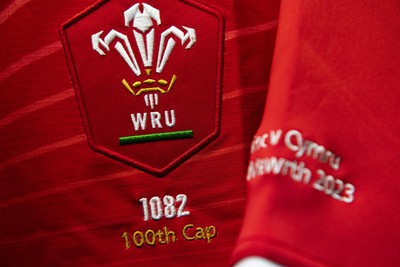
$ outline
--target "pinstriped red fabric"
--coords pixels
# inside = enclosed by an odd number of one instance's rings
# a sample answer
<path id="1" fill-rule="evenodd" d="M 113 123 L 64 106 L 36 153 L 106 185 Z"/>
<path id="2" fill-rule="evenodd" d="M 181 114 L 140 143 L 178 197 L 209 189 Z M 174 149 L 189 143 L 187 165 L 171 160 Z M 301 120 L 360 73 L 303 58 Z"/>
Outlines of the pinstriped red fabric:
<path id="1" fill-rule="evenodd" d="M 244 175 L 252 136 L 256 130 L 263 108 L 274 43 L 279 3 L 252 3 L 248 1 L 198 1 L 222 13 L 226 26 L 225 31 L 221 134 L 217 140 L 163 178 L 157 178 L 94 152 L 89 148 L 58 35 L 58 29 L 62 23 L 90 5 L 94 1 L 46 1 L 42 0 L 20 1 L 16 0 L 0 2 L 0 189 L 0 236 L 1 264 L 7 266 L 227 266 L 239 229 L 243 212 L 245 193 Z M 158 218 L 160 204 L 163 217 Z M 179 208 L 184 216 L 178 218 Z"/>

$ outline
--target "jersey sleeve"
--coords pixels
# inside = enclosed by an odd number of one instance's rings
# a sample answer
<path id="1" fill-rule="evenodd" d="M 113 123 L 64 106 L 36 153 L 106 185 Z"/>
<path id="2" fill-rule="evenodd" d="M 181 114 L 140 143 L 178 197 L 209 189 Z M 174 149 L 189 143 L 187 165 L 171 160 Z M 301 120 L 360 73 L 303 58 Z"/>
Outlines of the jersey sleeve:
<path id="1" fill-rule="evenodd" d="M 400 235 L 398 228 L 400 222 L 398 169 L 396 161 L 400 144 L 398 137 L 400 126 L 399 118 L 400 48 L 398 41 L 400 26 L 396 22 L 399 17 L 399 4 L 392 1 L 333 1 L 292 1 L 282 0 L 276 46 L 266 107 L 260 127 L 253 140 L 247 176 L 248 194 L 245 219 L 233 258 L 233 262 L 248 256 L 261 256 L 287 266 L 399 266 Z"/>

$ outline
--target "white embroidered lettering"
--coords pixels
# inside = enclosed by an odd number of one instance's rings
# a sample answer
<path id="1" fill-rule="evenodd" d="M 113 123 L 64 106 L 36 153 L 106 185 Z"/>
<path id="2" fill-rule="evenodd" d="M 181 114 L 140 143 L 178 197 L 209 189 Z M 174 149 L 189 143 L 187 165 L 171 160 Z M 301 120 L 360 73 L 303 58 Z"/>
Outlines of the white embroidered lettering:
<path id="1" fill-rule="evenodd" d="M 253 161 L 250 161 L 249 166 L 248 164 L 248 169 L 247 173 L 246 180 L 249 181 L 253 179 L 257 176 L 257 171 L 256 173 L 255 165 Z"/>
<path id="2" fill-rule="evenodd" d="M 173 128 L 176 124 L 176 117 L 174 109 L 169 111 L 164 111 L 164 117 L 163 119 L 162 113 L 154 111 L 155 112 L 150 112 L 150 114 L 146 113 L 143 113 L 131 114 L 131 119 L 134 126 L 135 131 L 137 131 L 142 130 L 142 131 L 147 129 L 147 124 L 150 123 L 151 124 L 151 128 L 155 129 L 159 129 L 163 128 L 163 124 L 164 122 L 166 127 Z M 154 100 L 151 96 L 149 100 L 149 98 L 144 98 L 149 102 L 154 102 Z M 149 123 L 148 121 L 147 119 L 149 114 Z"/>
<path id="3" fill-rule="evenodd" d="M 288 149 L 295 152 L 295 156 L 299 158 L 303 156 L 310 157 L 317 160 L 322 163 L 328 163 L 331 168 L 335 170 L 339 170 L 340 166 L 340 157 L 337 157 L 335 154 L 328 150 L 323 146 L 309 140 L 305 140 L 300 132 L 296 130 L 288 131 L 285 137 L 285 144 Z"/>
<path id="4" fill-rule="evenodd" d="M 151 112 L 150 114 L 151 118 L 151 122 L 152 126 L 153 129 L 158 128 L 162 128 L 161 121 L 160 123 L 161 115 L 159 112 Z"/>
<path id="5" fill-rule="evenodd" d="M 160 198 L 158 197 L 154 197 L 149 200 L 150 208 L 150 209 L 153 221 L 154 220 L 160 220 L 163 216 L 162 204 Z"/>
<path id="6" fill-rule="evenodd" d="M 354 201 L 354 196 L 355 188 L 352 184 L 346 183 L 346 185 L 343 181 L 325 173 L 326 172 L 318 168 L 317 173 L 319 175 L 319 179 L 313 183 L 313 187 L 317 190 L 322 192 L 336 200 L 342 201 L 346 203 L 350 203 Z"/>
<path id="7" fill-rule="evenodd" d="M 310 170 L 306 168 L 304 162 L 289 161 L 289 160 L 282 158 L 277 159 L 276 157 L 269 157 L 261 159 L 256 159 L 256 161 L 251 161 L 249 165 L 247 176 L 247 182 L 259 176 L 270 174 L 277 175 L 287 176 L 288 175 L 294 180 L 298 182 L 302 182 L 306 184 L 310 184 L 312 174 Z"/>
<path id="8" fill-rule="evenodd" d="M 356 197 L 354 195 L 356 190 L 355 186 L 331 175 L 326 174 L 323 170 L 317 168 L 316 173 L 319 178 L 312 182 L 313 178 L 313 171 L 306 167 L 305 162 L 299 162 L 282 158 L 272 157 L 258 158 L 249 162 L 246 179 L 249 183 L 254 179 L 268 174 L 291 177 L 293 181 L 312 186 L 316 190 L 323 192 L 334 199 L 346 203 L 352 203 Z M 293 156 L 297 158 L 306 157 L 327 165 L 337 172 L 340 168 L 341 158 L 318 143 L 305 139 L 300 131 L 296 130 L 288 130 L 284 136 L 284 144 L 289 151 L 293 152 Z M 283 134 L 283 130 L 271 130 L 270 132 L 254 137 L 251 147 L 251 154 L 259 150 L 266 149 L 270 146 L 277 146 Z"/>
<path id="9" fill-rule="evenodd" d="M 131 118 L 135 129 L 135 131 L 138 131 L 141 127 L 141 130 L 145 130 L 146 128 L 147 113 L 142 113 L 144 114 L 138 113 L 135 115 L 136 114 L 131 114 Z"/>
<path id="10" fill-rule="evenodd" d="M 329 158 L 329 165 L 332 169 L 337 170 L 339 170 L 340 166 L 340 164 L 341 158 L 336 156 L 333 153 Z"/>
<path id="11" fill-rule="evenodd" d="M 176 202 L 179 203 L 179 202 L 181 203 L 178 210 L 177 215 L 178 218 L 190 215 L 190 212 L 186 210 L 187 200 L 188 202 L 187 196 L 184 194 L 178 194 L 176 198 Z"/>
<path id="12" fill-rule="evenodd" d="M 187 201 L 187 196 L 184 194 L 178 194 L 175 198 L 171 196 L 167 195 L 162 198 L 157 196 L 153 197 L 149 200 L 146 198 L 142 198 L 138 201 L 142 204 L 143 213 L 143 217 L 144 221 L 148 221 L 150 218 L 154 220 L 160 220 L 164 217 L 168 219 L 178 218 L 190 215 L 190 211 L 186 210 Z M 175 206 L 178 205 L 178 207 Z"/>
<path id="13" fill-rule="evenodd" d="M 173 196 L 166 195 L 163 199 L 163 202 L 165 206 L 165 211 L 164 213 L 166 218 L 170 219 L 175 217 L 176 215 L 176 209 L 174 205 L 175 203 L 175 198 L 171 197 Z"/>
<path id="14" fill-rule="evenodd" d="M 274 146 L 277 145 L 280 139 L 282 134 L 282 130 L 273 131 L 275 130 L 271 131 L 270 136 L 270 144 Z"/>
<path id="15" fill-rule="evenodd" d="M 300 150 L 300 149 L 303 145 L 303 141 L 302 136 L 300 132 L 296 130 L 292 130 L 288 132 L 285 137 L 285 143 L 288 149 L 289 149 L 294 152 L 296 152 Z M 293 143 L 293 138 L 295 139 Z"/>
<path id="16" fill-rule="evenodd" d="M 176 122 L 175 111 L 173 110 L 170 111 L 170 117 L 168 111 L 165 111 L 165 123 L 167 127 L 171 128 L 175 126 Z"/>
<path id="17" fill-rule="evenodd" d="M 255 136 L 252 143 L 251 148 L 251 153 L 255 153 L 257 151 L 263 149 L 267 149 L 268 145 L 275 146 L 279 143 L 282 134 L 282 130 L 273 130 L 268 133 L 270 134 L 266 133 L 260 136 Z"/>

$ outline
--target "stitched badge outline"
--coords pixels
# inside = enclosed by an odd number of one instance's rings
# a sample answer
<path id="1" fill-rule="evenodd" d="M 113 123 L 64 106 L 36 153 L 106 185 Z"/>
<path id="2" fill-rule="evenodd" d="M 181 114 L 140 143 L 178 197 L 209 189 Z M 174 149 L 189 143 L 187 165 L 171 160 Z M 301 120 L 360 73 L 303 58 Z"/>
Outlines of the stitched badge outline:
<path id="1" fill-rule="evenodd" d="M 90 147 L 97 151 L 158 176 L 164 176 L 218 137 L 220 129 L 223 21 L 220 14 L 208 8 L 191 1 L 180 1 L 170 2 L 156 1 L 140 2 L 124 1 L 123 5 L 110 1 L 99 1 L 64 24 L 60 32 L 81 112 Z"/>

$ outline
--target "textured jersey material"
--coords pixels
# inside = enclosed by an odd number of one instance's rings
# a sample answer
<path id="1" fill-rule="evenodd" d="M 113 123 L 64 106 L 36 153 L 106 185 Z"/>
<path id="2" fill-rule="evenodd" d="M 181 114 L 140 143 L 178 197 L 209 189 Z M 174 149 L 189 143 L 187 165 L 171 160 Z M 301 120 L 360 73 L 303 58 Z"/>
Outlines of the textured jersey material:
<path id="1" fill-rule="evenodd" d="M 160 178 L 92 150 L 87 143 L 89 134 L 80 100 L 75 93 L 63 49 L 59 34 L 61 25 L 93 4 L 92 0 L 47 1 L 39 0 L 5 0 L 0 2 L 0 179 L 0 245 L 2 266 L 227 266 L 240 228 L 245 202 L 245 174 L 251 141 L 261 119 L 276 33 L 279 2 L 229 1 L 202 0 L 197 2 L 220 14 L 224 24 L 221 78 L 219 136 L 172 167 Z M 172 25 L 186 34 L 184 21 L 178 20 L 186 16 L 179 7 L 182 1 L 172 0 L 164 3 L 160 10 L 162 26 Z M 166 66 L 174 60 L 178 67 L 202 64 L 190 59 L 190 53 L 197 53 L 195 49 L 201 47 L 201 38 L 187 51 L 182 47 L 179 38 L 186 38 L 178 35 L 175 39 L 176 46 Z M 104 36 L 114 29 L 120 32 L 124 31 L 123 13 L 118 12 L 122 22 L 118 29 L 101 21 L 91 21 L 90 27 L 105 32 L 97 40 L 102 51 L 108 54 L 101 59 L 112 60 L 115 42 L 106 49 Z M 101 68 L 107 76 L 112 71 L 93 61 L 93 80 L 102 78 L 97 71 Z M 127 1 L 109 0 L 122 12 L 139 2 L 133 1 L 126 6 Z M 81 41 L 97 59 L 102 58 L 92 48 L 90 36 L 84 35 Z M 201 69 L 216 69 L 216 65 L 200 67 L 194 78 L 206 85 Z M 118 98 L 110 96 L 107 112 L 115 112 Z M 155 148 L 149 148 L 146 155 L 154 154 L 154 160 L 162 158 Z M 102 124 L 103 132 L 114 131 L 115 124 Z M 194 113 L 184 119 L 196 121 L 203 114 Z M 179 76 L 170 94 L 180 87 L 183 78 Z M 175 61 L 178 52 L 188 56 L 186 60 Z M 134 79 L 123 85 L 119 79 L 118 86 L 133 87 Z M 148 14 L 143 17 L 139 26 L 148 25 Z M 147 1 L 148 6 L 156 7 L 160 1 Z M 104 12 L 114 20 L 113 8 Z M 99 92 L 99 99 L 104 100 L 103 87 Z M 197 23 L 198 34 L 202 33 L 202 24 Z M 125 57 L 121 64 L 125 65 L 129 57 Z M 96 86 L 100 87 L 105 85 L 100 81 Z M 186 39 L 185 46 L 193 40 Z M 157 11 L 150 14 L 157 18 Z M 166 83 L 160 77 L 159 84 Z M 189 99 L 186 108 L 190 110 Z M 182 127 L 176 131 L 188 130 Z"/>
<path id="2" fill-rule="evenodd" d="M 400 212 L 398 171 L 396 162 L 400 145 L 398 135 L 400 128 L 399 112 L 400 56 L 399 36 L 400 28 L 398 22 L 400 7 L 397 1 L 296 1 L 284 0 L 281 7 L 276 45 L 266 106 L 262 123 L 253 141 L 252 152 L 247 175 L 248 187 L 248 198 L 245 220 L 234 256 L 234 261 L 247 256 L 262 256 L 287 266 L 398 266 L 400 262 Z"/>

